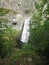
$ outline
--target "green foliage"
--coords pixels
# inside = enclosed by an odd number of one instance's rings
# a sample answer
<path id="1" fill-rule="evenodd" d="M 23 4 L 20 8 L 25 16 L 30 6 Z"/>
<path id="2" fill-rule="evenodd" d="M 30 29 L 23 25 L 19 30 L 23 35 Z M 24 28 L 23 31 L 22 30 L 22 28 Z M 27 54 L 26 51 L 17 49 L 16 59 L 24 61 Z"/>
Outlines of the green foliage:
<path id="1" fill-rule="evenodd" d="M 8 54 L 12 52 L 11 56 L 6 57 L 9 59 L 4 59 L 5 61 L 4 63 L 3 61 L 3 65 L 4 65 L 5 62 L 5 64 L 6 65 L 21 65 L 19 64 L 24 65 L 25 64 L 26 65 L 30 65 L 32 64 L 28 64 L 31 62 L 27 60 L 30 58 L 32 59 L 31 63 L 33 64 L 31 65 L 49 65 L 49 2 L 48 4 L 49 1 L 47 0 L 41 0 L 40 3 L 36 3 L 35 1 L 36 12 L 34 11 L 32 15 L 30 27 L 30 35 L 29 39 L 28 44 L 24 44 L 23 49 L 24 50 L 20 49 L 22 50 L 18 49 L 17 48 L 17 51 L 15 47 L 13 52 L 13 48 L 16 42 L 15 40 L 17 35 L 19 35 L 19 31 L 16 31 L 12 29 L 12 28 L 7 26 L 7 21 L 9 20 L 5 19 L 0 19 L 0 57 L 4 57 L 8 55 Z M 5 16 L 3 15 L 7 13 L 4 12 L 8 12 L 3 10 L 1 13 L 2 7 L 0 10 L 0 13 L 1 11 L 0 16 Z M 46 9 L 45 7 L 46 4 Z M 7 61 L 8 60 L 8 63 Z"/>
<path id="2" fill-rule="evenodd" d="M 19 32 L 15 30 L 12 29 L 12 27 L 7 25 L 8 24 L 8 20 L 6 18 L 2 18 L 2 17 L 0 19 L 0 58 L 3 58 L 10 54 L 11 54 L 11 53 L 13 50 L 14 46 L 16 42 L 16 38 Z M 4 8 L 0 8 L 0 16 L 2 16 L 4 16 L 9 13 L 10 10 Z"/>
<path id="3" fill-rule="evenodd" d="M 4 63 L 6 64 L 4 65 L 16 65 L 20 64 L 18 65 L 22 64 L 23 65 L 23 64 L 27 65 L 29 63 L 33 62 L 34 64 L 33 60 L 29 61 L 28 60 L 30 57 L 32 59 L 33 57 L 35 59 L 37 57 L 39 56 L 37 55 L 36 54 L 34 51 L 30 50 L 15 50 L 13 54 L 12 52 L 12 55 L 8 58 L 8 62 L 7 63 L 7 58 Z M 39 58 L 37 58 L 37 59 L 38 59 Z M 34 61 L 35 61 L 35 60 L 34 59 Z"/>
<path id="4" fill-rule="evenodd" d="M 1 8 L 0 9 L 0 16 L 4 16 L 10 12 L 10 10 L 9 9 Z"/>
<path id="5" fill-rule="evenodd" d="M 14 49 L 14 47 L 17 43 L 16 43 L 16 38 L 19 33 L 18 31 L 12 29 L 12 27 L 5 25 L 6 26 L 5 29 L 3 27 L 2 30 L 0 30 L 1 32 L 0 32 L 0 47 L 1 49 L 0 49 L 0 53 L 1 53 L 0 57 L 4 57 L 12 53 Z M 1 35 L 1 34 L 3 34 Z M 2 32 L 3 31 L 3 32 Z M 2 48 L 1 48 L 2 47 Z"/>
<path id="6" fill-rule="evenodd" d="M 43 59 L 40 59 L 41 62 L 38 63 L 37 61 L 38 64 L 36 65 L 40 64 L 38 65 L 46 65 L 47 64 L 48 65 L 49 63 L 48 64 L 49 60 L 48 62 L 49 58 L 49 29 L 48 31 L 49 27 L 49 2 L 48 4 L 49 1 L 47 0 L 41 0 L 40 3 L 39 5 L 39 3 L 35 3 L 36 11 L 36 13 L 34 10 L 31 20 L 30 28 L 31 26 L 30 31 L 30 35 L 28 43 L 28 45 L 26 45 L 25 44 L 24 49 L 28 50 L 27 49 L 33 50 Z M 47 57 L 45 59 L 41 57 Z M 39 61 L 40 60 L 38 60 L 38 61 Z M 46 62 L 46 60 L 47 60 L 47 61 Z M 45 62 L 45 63 L 44 64 L 44 62 Z"/>
<path id="7" fill-rule="evenodd" d="M 4 56 L 3 52 L 4 54 L 5 47 L 3 43 L 6 41 L 4 40 L 3 37 L 5 33 L 6 23 L 4 22 L 7 22 L 7 19 L 0 19 L 0 57 L 3 57 Z"/>

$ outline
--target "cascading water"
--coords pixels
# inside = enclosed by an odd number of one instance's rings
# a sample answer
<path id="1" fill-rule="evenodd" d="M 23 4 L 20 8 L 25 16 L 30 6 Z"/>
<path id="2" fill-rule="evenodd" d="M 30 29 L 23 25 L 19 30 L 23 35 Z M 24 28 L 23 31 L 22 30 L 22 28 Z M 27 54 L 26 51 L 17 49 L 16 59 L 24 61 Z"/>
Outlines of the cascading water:
<path id="1" fill-rule="evenodd" d="M 22 32 L 21 41 L 27 43 L 28 41 L 28 40 L 30 33 L 29 31 L 30 27 L 30 17 L 26 19 L 25 18 L 23 30 Z"/>

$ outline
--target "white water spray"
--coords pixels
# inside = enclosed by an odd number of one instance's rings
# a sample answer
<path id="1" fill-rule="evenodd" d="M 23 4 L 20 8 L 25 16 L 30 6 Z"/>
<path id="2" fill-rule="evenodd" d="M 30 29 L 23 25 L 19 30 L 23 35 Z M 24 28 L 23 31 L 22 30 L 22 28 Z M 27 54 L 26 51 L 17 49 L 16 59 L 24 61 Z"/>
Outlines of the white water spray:
<path id="1" fill-rule="evenodd" d="M 30 27 L 30 17 L 28 18 L 24 21 L 24 25 L 21 38 L 21 41 L 27 43 L 28 41 L 28 40 L 30 33 L 29 31 Z"/>

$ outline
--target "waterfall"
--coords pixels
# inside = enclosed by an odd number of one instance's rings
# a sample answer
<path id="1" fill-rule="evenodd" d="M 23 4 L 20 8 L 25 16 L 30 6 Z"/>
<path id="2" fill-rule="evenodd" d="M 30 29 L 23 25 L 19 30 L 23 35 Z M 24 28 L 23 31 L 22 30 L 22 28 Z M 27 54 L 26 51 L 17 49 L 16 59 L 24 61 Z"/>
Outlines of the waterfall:
<path id="1" fill-rule="evenodd" d="M 27 43 L 28 41 L 28 40 L 30 33 L 29 31 L 30 27 L 30 17 L 26 19 L 25 18 L 23 30 L 22 32 L 21 41 Z"/>

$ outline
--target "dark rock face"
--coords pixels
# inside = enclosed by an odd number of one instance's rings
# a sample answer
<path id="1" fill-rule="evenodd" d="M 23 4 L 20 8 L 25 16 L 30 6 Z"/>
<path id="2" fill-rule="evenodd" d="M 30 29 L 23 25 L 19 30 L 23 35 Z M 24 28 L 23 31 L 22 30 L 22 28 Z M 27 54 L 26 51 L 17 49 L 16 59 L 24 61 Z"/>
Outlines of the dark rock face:
<path id="1" fill-rule="evenodd" d="M 29 14 L 31 12 L 29 10 L 25 10 L 25 14 Z"/>
<path id="2" fill-rule="evenodd" d="M 17 45 L 15 47 L 18 49 L 22 49 L 22 44 L 24 44 L 20 41 L 20 37 L 16 39 Z"/>
<path id="3" fill-rule="evenodd" d="M 17 25 L 17 22 L 13 22 L 12 25 Z"/>

